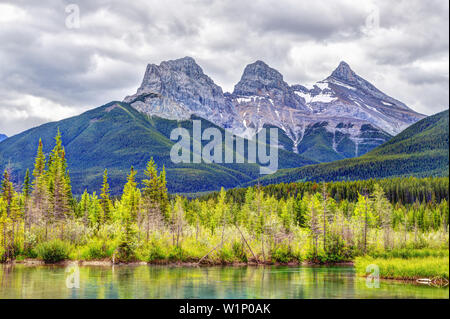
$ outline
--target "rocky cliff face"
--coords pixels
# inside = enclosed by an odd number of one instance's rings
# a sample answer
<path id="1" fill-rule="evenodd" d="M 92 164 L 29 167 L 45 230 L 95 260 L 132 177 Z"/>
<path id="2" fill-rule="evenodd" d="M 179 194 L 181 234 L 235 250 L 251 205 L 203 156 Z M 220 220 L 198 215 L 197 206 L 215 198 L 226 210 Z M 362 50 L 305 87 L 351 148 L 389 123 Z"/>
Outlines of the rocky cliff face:
<path id="1" fill-rule="evenodd" d="M 270 67 L 262 61 L 257 61 L 254 63 L 250 64 L 246 67 L 239 83 L 234 87 L 233 98 L 247 99 L 253 97 L 261 98 L 274 105 L 281 105 L 300 110 L 306 110 L 308 109 L 303 100 L 296 95 L 291 87 L 283 80 L 283 76 L 276 70 Z"/>
<path id="2" fill-rule="evenodd" d="M 152 64 L 148 65 L 143 81 L 136 94 L 126 97 L 124 100 L 140 111 L 149 114 L 171 119 L 187 119 L 193 114 L 204 118 L 241 136 L 251 137 L 261 129 L 268 126 L 279 127 L 290 142 L 280 144 L 280 146 L 298 153 L 307 155 L 311 158 L 326 161 L 358 156 L 385 142 L 392 136 L 424 117 L 393 98 L 386 95 L 370 83 L 357 75 L 344 61 L 325 79 L 309 87 L 298 84 L 292 86 L 285 82 L 281 73 L 259 60 L 246 66 L 240 81 L 235 86 L 233 93 L 226 93 L 207 76 L 191 57 L 176 60 L 162 62 L 159 66 Z"/>
<path id="3" fill-rule="evenodd" d="M 152 115 L 156 115 L 170 119 L 188 119 L 193 114 L 209 120 L 225 128 L 234 128 L 239 127 L 239 123 L 235 123 L 235 114 L 229 99 L 225 98 L 221 87 L 215 84 L 213 80 L 203 73 L 203 71 L 193 58 L 189 57 L 185 57 L 180 59 L 162 62 L 159 66 L 154 64 L 149 64 L 146 71 L 141 85 L 138 89 L 136 94 L 126 97 L 124 101 L 130 104 L 140 111 Z"/>

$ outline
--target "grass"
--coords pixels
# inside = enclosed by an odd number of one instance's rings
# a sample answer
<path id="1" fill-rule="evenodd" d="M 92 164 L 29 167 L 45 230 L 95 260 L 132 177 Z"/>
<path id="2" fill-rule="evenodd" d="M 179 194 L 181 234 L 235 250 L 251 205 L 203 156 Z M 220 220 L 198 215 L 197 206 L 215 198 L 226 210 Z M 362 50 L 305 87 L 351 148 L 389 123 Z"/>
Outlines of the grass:
<path id="1" fill-rule="evenodd" d="M 427 256 L 402 258 L 396 257 L 390 257 L 386 258 L 380 257 L 375 258 L 371 257 L 357 257 L 355 260 L 355 268 L 358 275 L 364 276 L 369 275 L 365 268 L 370 265 L 377 265 L 379 268 L 379 274 L 380 278 L 389 279 L 413 280 L 421 278 L 438 279 L 449 279 L 449 263 L 448 250 L 447 252 L 447 256 Z"/>
<path id="2" fill-rule="evenodd" d="M 385 258 L 383 259 L 392 258 L 400 258 L 404 259 L 415 258 L 438 257 L 449 257 L 449 249 L 432 249 L 428 248 L 420 249 L 410 249 L 404 248 L 402 249 L 395 249 L 390 251 L 376 252 L 371 254 L 371 257 L 376 258 Z"/>
<path id="3" fill-rule="evenodd" d="M 56 263 L 68 259 L 71 251 L 72 250 L 71 245 L 67 243 L 60 240 L 52 240 L 54 241 L 44 242 L 37 245 L 36 250 L 37 256 L 46 263 Z"/>
<path id="4" fill-rule="evenodd" d="M 111 259 L 112 256 L 118 245 L 117 243 L 113 241 L 109 242 L 95 238 L 91 240 L 85 245 L 80 247 L 79 248 L 74 257 L 74 259 L 89 260 Z"/>

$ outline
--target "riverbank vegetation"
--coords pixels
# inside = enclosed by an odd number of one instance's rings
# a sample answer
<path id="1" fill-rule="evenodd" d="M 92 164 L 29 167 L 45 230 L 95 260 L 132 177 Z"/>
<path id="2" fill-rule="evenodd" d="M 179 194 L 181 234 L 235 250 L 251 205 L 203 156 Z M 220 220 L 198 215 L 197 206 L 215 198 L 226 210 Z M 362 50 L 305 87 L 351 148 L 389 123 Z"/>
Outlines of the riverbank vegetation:
<path id="1" fill-rule="evenodd" d="M 355 261 L 355 268 L 358 274 L 364 276 L 373 272 L 372 267 L 369 273 L 367 267 L 370 265 L 376 265 L 379 270 L 379 274 L 380 278 L 391 279 L 414 280 L 426 278 L 432 280 L 433 283 L 439 280 L 445 280 L 448 285 L 449 273 L 449 253 L 448 249 L 411 249 L 409 250 L 401 249 L 388 252 L 377 253 L 372 256 L 365 256 L 357 257 Z"/>
<path id="2" fill-rule="evenodd" d="M 213 264 L 228 263 L 297 263 L 301 262 L 328 263 L 351 261 L 358 256 L 375 256 L 414 249 L 433 251 L 448 250 L 448 178 L 400 178 L 350 182 L 322 183 L 297 183 L 223 191 L 193 199 L 177 196 L 170 196 L 167 192 L 164 167 L 160 171 L 153 160 L 149 162 L 144 173 L 146 178 L 138 185 L 135 169 L 130 169 L 121 196 L 112 197 L 109 190 L 108 171 L 104 171 L 102 188 L 93 193 L 84 192 L 80 197 L 72 195 L 70 175 L 60 134 L 57 134 L 54 150 L 48 156 L 42 152 L 43 146 L 39 143 L 33 172 L 27 171 L 22 185 L 13 185 L 10 171 L 4 171 L 0 192 L 0 258 L 2 262 L 36 257 L 50 264 L 64 259 L 85 260 L 110 260 L 114 262 L 144 261 L 153 263 L 190 262 Z"/>

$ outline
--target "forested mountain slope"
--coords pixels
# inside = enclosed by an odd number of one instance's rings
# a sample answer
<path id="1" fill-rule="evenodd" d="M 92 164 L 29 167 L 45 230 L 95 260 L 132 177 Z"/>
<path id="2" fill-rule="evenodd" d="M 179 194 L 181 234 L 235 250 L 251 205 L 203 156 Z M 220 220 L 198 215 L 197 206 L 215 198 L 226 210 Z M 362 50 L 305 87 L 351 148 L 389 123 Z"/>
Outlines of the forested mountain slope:
<path id="1" fill-rule="evenodd" d="M 175 142 L 169 139 L 173 128 L 184 127 L 192 134 L 192 119 L 201 120 L 202 128 L 215 127 L 221 131 L 224 139 L 224 130 L 205 120 L 195 117 L 190 120 L 181 121 L 164 119 L 143 114 L 124 102 L 112 102 L 77 116 L 57 122 L 45 124 L 9 138 L 0 144 L 0 170 L 5 169 L 8 165 L 12 170 L 14 180 L 22 182 L 27 167 L 31 172 L 40 137 L 44 145 L 44 152 L 48 155 L 53 147 L 58 128 L 61 132 L 68 162 L 68 167 L 72 180 L 74 194 L 80 194 L 86 189 L 91 192 L 100 190 L 104 168 L 108 169 L 112 194 L 117 194 L 125 183 L 127 174 L 132 164 L 138 172 L 138 181 L 143 177 L 143 169 L 152 156 L 160 168 L 164 165 L 167 171 L 168 188 L 170 192 L 194 192 L 220 189 L 223 186 L 227 188 L 234 187 L 259 177 L 260 173 L 258 164 L 173 164 L 170 158 L 170 151 Z M 292 152 L 279 150 L 279 167 L 294 167 L 318 163 Z M 202 141 L 204 145 L 210 141 Z"/>
<path id="2" fill-rule="evenodd" d="M 449 162 L 449 111 L 446 110 L 417 122 L 387 142 L 368 153 L 358 158 L 347 159 L 334 162 L 307 166 L 301 168 L 287 169 L 280 170 L 274 174 L 263 177 L 258 181 L 264 185 L 283 182 L 306 181 L 328 181 L 351 180 L 400 176 L 448 176 Z"/>

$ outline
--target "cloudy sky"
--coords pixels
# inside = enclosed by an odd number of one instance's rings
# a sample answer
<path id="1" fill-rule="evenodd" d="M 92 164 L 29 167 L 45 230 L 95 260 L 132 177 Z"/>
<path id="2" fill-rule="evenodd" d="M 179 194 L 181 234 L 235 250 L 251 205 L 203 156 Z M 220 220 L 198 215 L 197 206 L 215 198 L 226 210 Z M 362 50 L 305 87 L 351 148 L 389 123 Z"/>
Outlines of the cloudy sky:
<path id="1" fill-rule="evenodd" d="M 147 64 L 187 56 L 193 56 L 208 75 L 226 91 L 231 91 L 239 79 L 246 64 L 261 59 L 281 72 L 288 83 L 308 84 L 326 78 L 342 59 L 349 63 L 353 70 L 383 91 L 421 113 L 432 114 L 447 108 L 449 104 L 449 5 L 447 0 L 359 1 L 350 0 L 280 1 L 189 0 L 151 1 L 78 1 L 44 0 L 40 1 L 0 0 L 0 133 L 11 135 L 43 123 L 68 117 L 134 93 L 141 82 Z"/>

